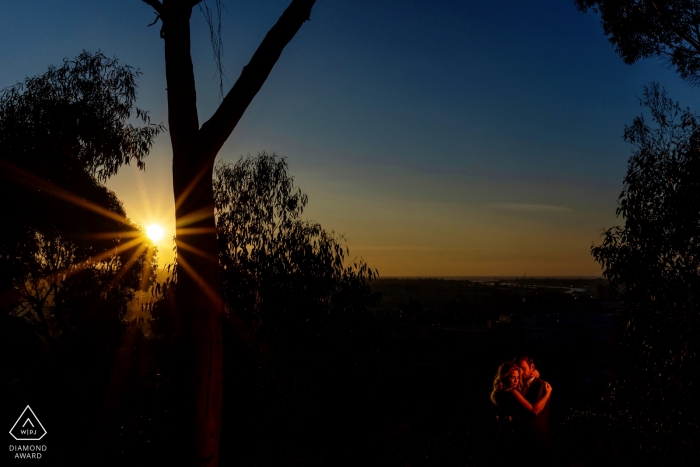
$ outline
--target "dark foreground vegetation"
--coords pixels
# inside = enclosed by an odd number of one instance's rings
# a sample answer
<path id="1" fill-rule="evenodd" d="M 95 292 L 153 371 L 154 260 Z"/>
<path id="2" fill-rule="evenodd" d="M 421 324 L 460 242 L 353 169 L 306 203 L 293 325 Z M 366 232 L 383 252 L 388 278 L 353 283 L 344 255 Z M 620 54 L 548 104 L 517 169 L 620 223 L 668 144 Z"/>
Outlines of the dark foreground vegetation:
<path id="1" fill-rule="evenodd" d="M 383 300 L 371 311 L 337 320 L 323 333 L 308 333 L 301 322 L 271 342 L 241 331 L 231 319 L 225 329 L 225 406 L 221 461 L 247 465 L 357 465 L 490 465 L 495 432 L 495 413 L 488 399 L 492 376 L 499 363 L 525 351 L 535 356 L 541 371 L 557 390 L 552 403 L 552 415 L 563 466 L 612 454 L 594 430 L 586 441 L 580 435 L 590 428 L 591 410 L 605 390 L 608 340 L 612 330 L 606 303 L 588 292 L 569 293 L 569 289 L 533 288 L 446 280 L 382 279 L 374 281 L 374 290 L 382 293 Z M 29 403 L 58 429 L 52 432 L 50 459 L 67 461 L 73 457 L 73 432 L 86 433 L 82 448 L 104 463 L 145 465 L 154 462 L 177 462 L 178 444 L 188 441 L 178 436 L 179 402 L 177 359 L 167 337 L 153 337 L 153 330 L 135 321 L 128 326 L 110 367 L 95 361 L 96 375 L 82 367 L 72 369 L 92 377 L 76 382 L 64 368 L 66 356 L 32 357 L 30 371 L 21 371 L 10 386 L 14 407 Z M 583 452 L 563 448 L 574 441 Z M 586 281 L 594 291 L 602 281 Z"/>

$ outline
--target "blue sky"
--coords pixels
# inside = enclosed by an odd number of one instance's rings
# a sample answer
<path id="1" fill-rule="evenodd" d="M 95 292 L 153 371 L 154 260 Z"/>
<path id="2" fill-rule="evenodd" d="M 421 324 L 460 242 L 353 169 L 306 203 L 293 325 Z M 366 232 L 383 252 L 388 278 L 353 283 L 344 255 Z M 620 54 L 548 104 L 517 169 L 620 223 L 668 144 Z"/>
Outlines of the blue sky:
<path id="1" fill-rule="evenodd" d="M 265 150 L 287 157 L 298 185 L 310 196 L 306 216 L 346 236 L 353 255 L 361 256 L 384 276 L 597 275 L 601 271 L 588 252 L 603 228 L 620 222 L 614 214 L 631 147 L 622 140 L 623 127 L 642 111 L 636 98 L 646 83 L 657 81 L 685 106 L 698 109 L 698 90 L 688 86 L 661 62 L 652 60 L 626 66 L 608 43 L 595 15 L 578 13 L 571 1 L 518 1 L 318 0 L 311 17 L 292 41 L 218 157 L 229 161 Z M 99 50 L 141 70 L 138 106 L 151 110 L 153 120 L 167 124 L 163 48 L 157 26 L 146 28 L 155 15 L 142 1 L 27 1 L 4 4 L 0 24 L 0 86 L 6 86 L 87 50 Z M 142 225 L 158 221 L 173 232 L 169 137 L 161 135 L 142 173 L 129 166 L 107 183 L 124 202 L 129 216 Z M 223 34 L 226 88 L 230 87 L 266 33 L 287 5 L 288 1 L 224 1 Z M 192 47 L 201 122 L 213 113 L 220 99 L 208 32 L 200 12 L 193 13 Z M 161 244 L 161 259 L 168 260 L 170 246 Z"/>

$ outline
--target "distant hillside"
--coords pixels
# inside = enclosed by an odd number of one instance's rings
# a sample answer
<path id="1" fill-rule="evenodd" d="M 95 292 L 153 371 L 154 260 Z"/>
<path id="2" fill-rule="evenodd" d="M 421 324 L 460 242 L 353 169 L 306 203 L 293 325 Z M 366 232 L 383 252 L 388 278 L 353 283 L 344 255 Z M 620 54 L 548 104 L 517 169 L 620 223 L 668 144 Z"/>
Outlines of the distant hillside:
<path id="1" fill-rule="evenodd" d="M 608 285 L 608 280 L 601 278 L 542 278 L 494 279 L 478 281 L 458 279 L 416 278 L 380 278 L 372 282 L 373 290 L 382 294 L 381 309 L 404 308 L 409 305 L 439 309 L 452 305 L 480 302 L 478 308 L 484 310 L 492 308 L 491 304 L 520 301 L 528 296 L 537 295 L 538 302 L 561 302 L 556 296 L 568 293 L 567 300 L 576 297 L 591 299 L 599 298 L 600 287 Z"/>

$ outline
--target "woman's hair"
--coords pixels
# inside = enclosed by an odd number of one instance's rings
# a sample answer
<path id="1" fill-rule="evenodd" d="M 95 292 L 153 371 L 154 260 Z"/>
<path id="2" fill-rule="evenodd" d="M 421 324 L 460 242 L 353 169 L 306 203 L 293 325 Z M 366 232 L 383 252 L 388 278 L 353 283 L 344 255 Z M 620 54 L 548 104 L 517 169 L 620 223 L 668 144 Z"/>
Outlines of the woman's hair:
<path id="1" fill-rule="evenodd" d="M 518 370 L 519 372 L 519 367 L 515 363 L 511 362 L 505 362 L 499 366 L 499 367 L 493 381 L 493 389 L 490 398 L 494 405 L 498 405 L 496 397 L 497 394 L 502 391 L 504 387 L 503 380 L 513 370 Z"/>

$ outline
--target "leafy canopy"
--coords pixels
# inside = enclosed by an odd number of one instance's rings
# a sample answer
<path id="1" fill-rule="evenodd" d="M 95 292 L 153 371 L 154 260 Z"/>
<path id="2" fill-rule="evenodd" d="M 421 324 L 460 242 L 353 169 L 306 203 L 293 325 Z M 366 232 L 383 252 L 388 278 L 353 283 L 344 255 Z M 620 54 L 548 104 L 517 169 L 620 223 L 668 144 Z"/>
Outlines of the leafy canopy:
<path id="1" fill-rule="evenodd" d="M 299 189 L 295 187 L 285 159 L 264 152 L 253 158 L 241 159 L 235 164 L 219 163 L 215 169 L 214 187 L 223 293 L 226 306 L 266 329 L 300 330 L 301 323 L 306 331 L 319 332 L 327 327 L 329 314 L 351 314 L 366 309 L 375 300 L 368 283 L 378 274 L 360 260 L 348 261 L 349 252 L 343 236 L 324 230 L 320 224 L 300 218 L 309 198 Z"/>
<path id="2" fill-rule="evenodd" d="M 686 290 L 700 287 L 700 135 L 700 122 L 698 115 L 672 101 L 655 83 L 644 89 L 642 104 L 648 108 L 655 126 L 650 126 L 642 116 L 635 118 L 633 124 L 625 129 L 624 138 L 634 146 L 616 213 L 625 220 L 625 226 L 612 228 L 605 232 L 603 245 L 592 248 L 593 256 L 603 265 L 604 273 L 613 286 L 624 288 L 627 299 L 640 294 L 641 301 L 650 296 L 675 294 L 679 288 Z"/>
<path id="3" fill-rule="evenodd" d="M 295 186 L 286 161 L 273 153 L 262 152 L 255 157 L 241 158 L 234 164 L 221 162 L 215 167 L 213 183 L 222 295 L 226 312 L 241 318 L 256 334 L 258 338 L 293 353 L 299 353 L 319 339 L 348 338 L 352 321 L 365 320 L 361 315 L 377 303 L 378 295 L 371 290 L 370 283 L 379 274 L 360 259 L 350 259 L 345 237 L 328 231 L 318 223 L 301 218 L 308 201 L 308 196 Z M 177 271 L 154 291 L 161 297 L 154 306 L 152 327 L 157 335 L 165 336 L 178 330 L 172 314 L 172 285 L 177 289 Z"/>
<path id="4" fill-rule="evenodd" d="M 113 322 L 119 322 L 127 303 L 141 285 L 153 279 L 154 259 L 147 252 L 145 236 L 127 219 L 121 201 L 101 183 L 115 173 L 121 165 L 133 160 L 141 169 L 154 139 L 163 128 L 159 125 L 150 124 L 147 113 L 135 107 L 137 71 L 99 53 L 84 52 L 72 61 L 65 60 L 61 67 L 50 67 L 47 72 L 0 91 L 0 176 L 6 192 L 13 195 L 0 198 L 0 306 L 12 310 L 14 316 L 36 325 L 43 339 L 48 342 L 73 330 L 88 312 L 109 315 Z M 135 116 L 144 126 L 135 126 L 131 121 Z"/>
<path id="5" fill-rule="evenodd" d="M 605 230 L 602 245 L 592 247 L 592 254 L 601 265 L 612 287 L 622 291 L 624 305 L 619 315 L 619 329 L 616 344 L 614 376 L 609 395 L 615 419 L 636 433 L 639 449 L 647 453 L 656 452 L 668 465 L 681 465 L 696 455 L 698 433 L 697 385 L 693 384 L 699 370 L 697 330 L 700 324 L 700 296 L 697 292 L 700 285 L 700 117 L 667 97 L 656 83 L 645 89 L 641 102 L 651 113 L 651 125 L 640 115 L 625 131 L 625 139 L 634 146 L 617 212 L 625 221 L 624 226 Z"/>
<path id="6" fill-rule="evenodd" d="M 700 3 L 695 0 L 673 0 L 663 1 L 641 0 L 574 0 L 577 7 L 584 12 L 591 10 L 600 15 L 602 27 L 616 51 L 628 65 L 644 58 L 659 57 L 664 59 L 686 80 L 695 85 L 700 84 Z"/>
<path id="7" fill-rule="evenodd" d="M 44 74 L 31 78 L 0 91 L 0 145 L 3 149 L 3 157 L 14 163 L 21 163 L 29 152 L 34 152 L 34 165 L 38 162 L 53 165 L 51 159 L 60 158 L 62 163 L 79 166 L 102 182 L 116 174 L 120 166 L 133 160 L 141 170 L 145 167 L 145 159 L 158 133 L 163 130 L 163 125 L 151 124 L 147 112 L 135 107 L 136 91 L 136 80 L 140 72 L 127 65 L 121 65 L 117 59 L 110 59 L 99 52 L 93 54 L 84 51 L 74 61 L 64 60 L 62 67 L 50 67 Z M 144 126 L 136 126 L 130 121 L 134 117 L 142 122 Z"/>

